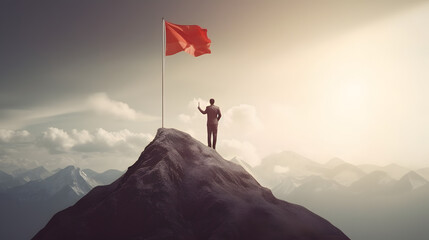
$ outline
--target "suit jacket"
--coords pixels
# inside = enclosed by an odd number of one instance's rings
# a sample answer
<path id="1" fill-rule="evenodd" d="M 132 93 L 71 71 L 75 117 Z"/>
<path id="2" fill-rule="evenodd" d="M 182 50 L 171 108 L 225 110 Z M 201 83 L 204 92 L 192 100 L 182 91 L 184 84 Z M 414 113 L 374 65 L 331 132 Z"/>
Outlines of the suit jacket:
<path id="1" fill-rule="evenodd" d="M 206 107 L 205 111 L 202 112 L 205 114 L 207 114 L 207 125 L 217 125 L 219 120 L 221 116 L 220 108 L 218 106 L 214 105 L 211 105 Z"/>

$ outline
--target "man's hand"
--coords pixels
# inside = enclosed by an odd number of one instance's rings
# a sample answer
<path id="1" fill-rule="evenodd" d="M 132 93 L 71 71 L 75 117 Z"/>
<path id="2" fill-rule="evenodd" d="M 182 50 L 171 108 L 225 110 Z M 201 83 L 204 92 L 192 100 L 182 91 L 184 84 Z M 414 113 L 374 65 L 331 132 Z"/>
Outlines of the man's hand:
<path id="1" fill-rule="evenodd" d="M 203 114 L 206 114 L 206 111 L 204 111 L 200 108 L 200 104 L 198 101 L 198 107 L 197 107 L 199 111 Z"/>

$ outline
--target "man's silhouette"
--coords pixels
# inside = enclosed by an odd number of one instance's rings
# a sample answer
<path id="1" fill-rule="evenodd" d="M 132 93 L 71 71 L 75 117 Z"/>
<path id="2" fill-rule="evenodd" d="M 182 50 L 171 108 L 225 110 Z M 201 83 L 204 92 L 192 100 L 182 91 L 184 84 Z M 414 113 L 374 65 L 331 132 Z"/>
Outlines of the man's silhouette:
<path id="1" fill-rule="evenodd" d="M 207 106 L 205 110 L 204 111 L 200 108 L 200 104 L 198 102 L 198 110 L 203 114 L 207 114 L 207 126 L 208 142 L 208 146 L 211 147 L 211 136 L 213 133 L 213 149 L 217 148 L 216 147 L 217 136 L 218 124 L 219 119 L 220 121 L 221 115 L 220 109 L 218 106 L 214 105 L 215 100 L 214 99 L 210 99 L 210 106 Z"/>

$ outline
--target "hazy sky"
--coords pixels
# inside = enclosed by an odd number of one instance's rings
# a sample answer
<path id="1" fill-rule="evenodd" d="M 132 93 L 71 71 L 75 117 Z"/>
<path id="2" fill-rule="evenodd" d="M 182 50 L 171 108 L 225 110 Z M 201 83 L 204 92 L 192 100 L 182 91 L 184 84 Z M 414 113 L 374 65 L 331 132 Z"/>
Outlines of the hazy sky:
<path id="1" fill-rule="evenodd" d="M 257 165 L 262 157 L 274 152 L 290 150 L 320 162 L 338 157 L 352 163 L 388 164 L 393 162 L 410 167 L 428 166 L 429 154 L 429 44 L 429 1 L 384 0 L 378 1 L 132 1 L 87 0 L 71 1 L 52 0 L 30 1 L 2 0 L 0 7 L 0 169 L 10 169 L 20 166 L 44 165 L 51 169 L 71 164 L 101 170 L 112 168 L 124 169 L 134 162 L 161 125 L 161 17 L 176 24 L 196 24 L 208 29 L 212 53 L 197 58 L 181 53 L 166 58 L 166 126 L 180 129 L 205 142 L 205 117 L 196 110 L 196 103 L 214 97 L 224 116 L 220 123 L 218 151 L 227 159 L 236 156 Z"/>

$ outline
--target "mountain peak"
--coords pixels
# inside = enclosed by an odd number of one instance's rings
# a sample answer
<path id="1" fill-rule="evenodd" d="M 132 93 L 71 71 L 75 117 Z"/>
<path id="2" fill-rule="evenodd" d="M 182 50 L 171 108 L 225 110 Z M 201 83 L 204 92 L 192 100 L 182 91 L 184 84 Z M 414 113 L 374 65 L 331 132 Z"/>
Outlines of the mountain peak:
<path id="1" fill-rule="evenodd" d="M 343 233 L 328 222 L 303 207 L 276 199 L 268 189 L 264 188 L 248 173 L 241 167 L 224 159 L 214 150 L 207 147 L 187 134 L 174 129 L 159 129 L 155 138 L 145 149 L 138 159 L 121 178 L 109 185 L 96 187 L 73 206 L 56 214 L 45 227 L 33 239 L 209 239 L 348 239 Z"/>
<path id="2" fill-rule="evenodd" d="M 35 180 L 44 179 L 52 174 L 42 166 L 40 166 L 29 170 L 23 171 L 18 174 L 15 176 L 21 178 L 27 182 Z"/>
<path id="3" fill-rule="evenodd" d="M 324 166 L 328 167 L 329 168 L 333 168 L 346 163 L 345 161 L 337 157 L 334 157 L 324 164 Z"/>
<path id="4" fill-rule="evenodd" d="M 409 172 L 402 177 L 402 178 L 406 178 L 411 179 L 409 178 L 418 179 L 424 181 L 426 181 L 421 175 L 414 171 L 411 171 Z"/>
<path id="5" fill-rule="evenodd" d="M 190 161 L 197 161 L 201 159 L 201 154 L 204 156 L 216 156 L 206 159 L 207 160 L 212 161 L 216 160 L 220 156 L 216 151 L 211 148 L 209 148 L 194 139 L 188 134 L 172 128 L 159 128 L 153 141 L 147 146 L 145 150 L 142 154 L 153 154 L 153 150 L 157 151 L 168 150 L 164 152 L 169 154 L 168 159 L 167 156 L 163 156 L 163 158 L 158 158 L 158 160 L 179 160 L 186 156 L 183 163 L 190 163 Z M 140 161 L 137 161 L 136 164 L 140 164 Z M 144 158 L 140 158 L 139 160 L 144 160 Z"/>
<path id="6" fill-rule="evenodd" d="M 70 187 L 76 195 L 81 196 L 85 195 L 88 192 L 95 186 L 98 184 L 88 177 L 81 169 L 71 165 L 59 171 L 53 175 L 45 179 L 44 180 L 44 187 L 51 195 L 57 192 L 66 185 Z"/>
<path id="7" fill-rule="evenodd" d="M 0 182 L 9 181 L 13 179 L 13 176 L 7 173 L 0 170 Z"/>
<path id="8" fill-rule="evenodd" d="M 411 190 L 413 190 L 419 188 L 428 184 L 429 182 L 423 177 L 414 171 L 411 171 L 406 174 L 400 179 L 398 185 L 399 183 L 402 187 L 402 189 Z"/>
<path id="9" fill-rule="evenodd" d="M 391 191 L 392 186 L 397 182 L 385 172 L 376 170 L 378 171 L 376 171 L 372 172 L 364 176 L 355 182 L 350 186 L 354 191 L 372 193 L 385 193 Z"/>

